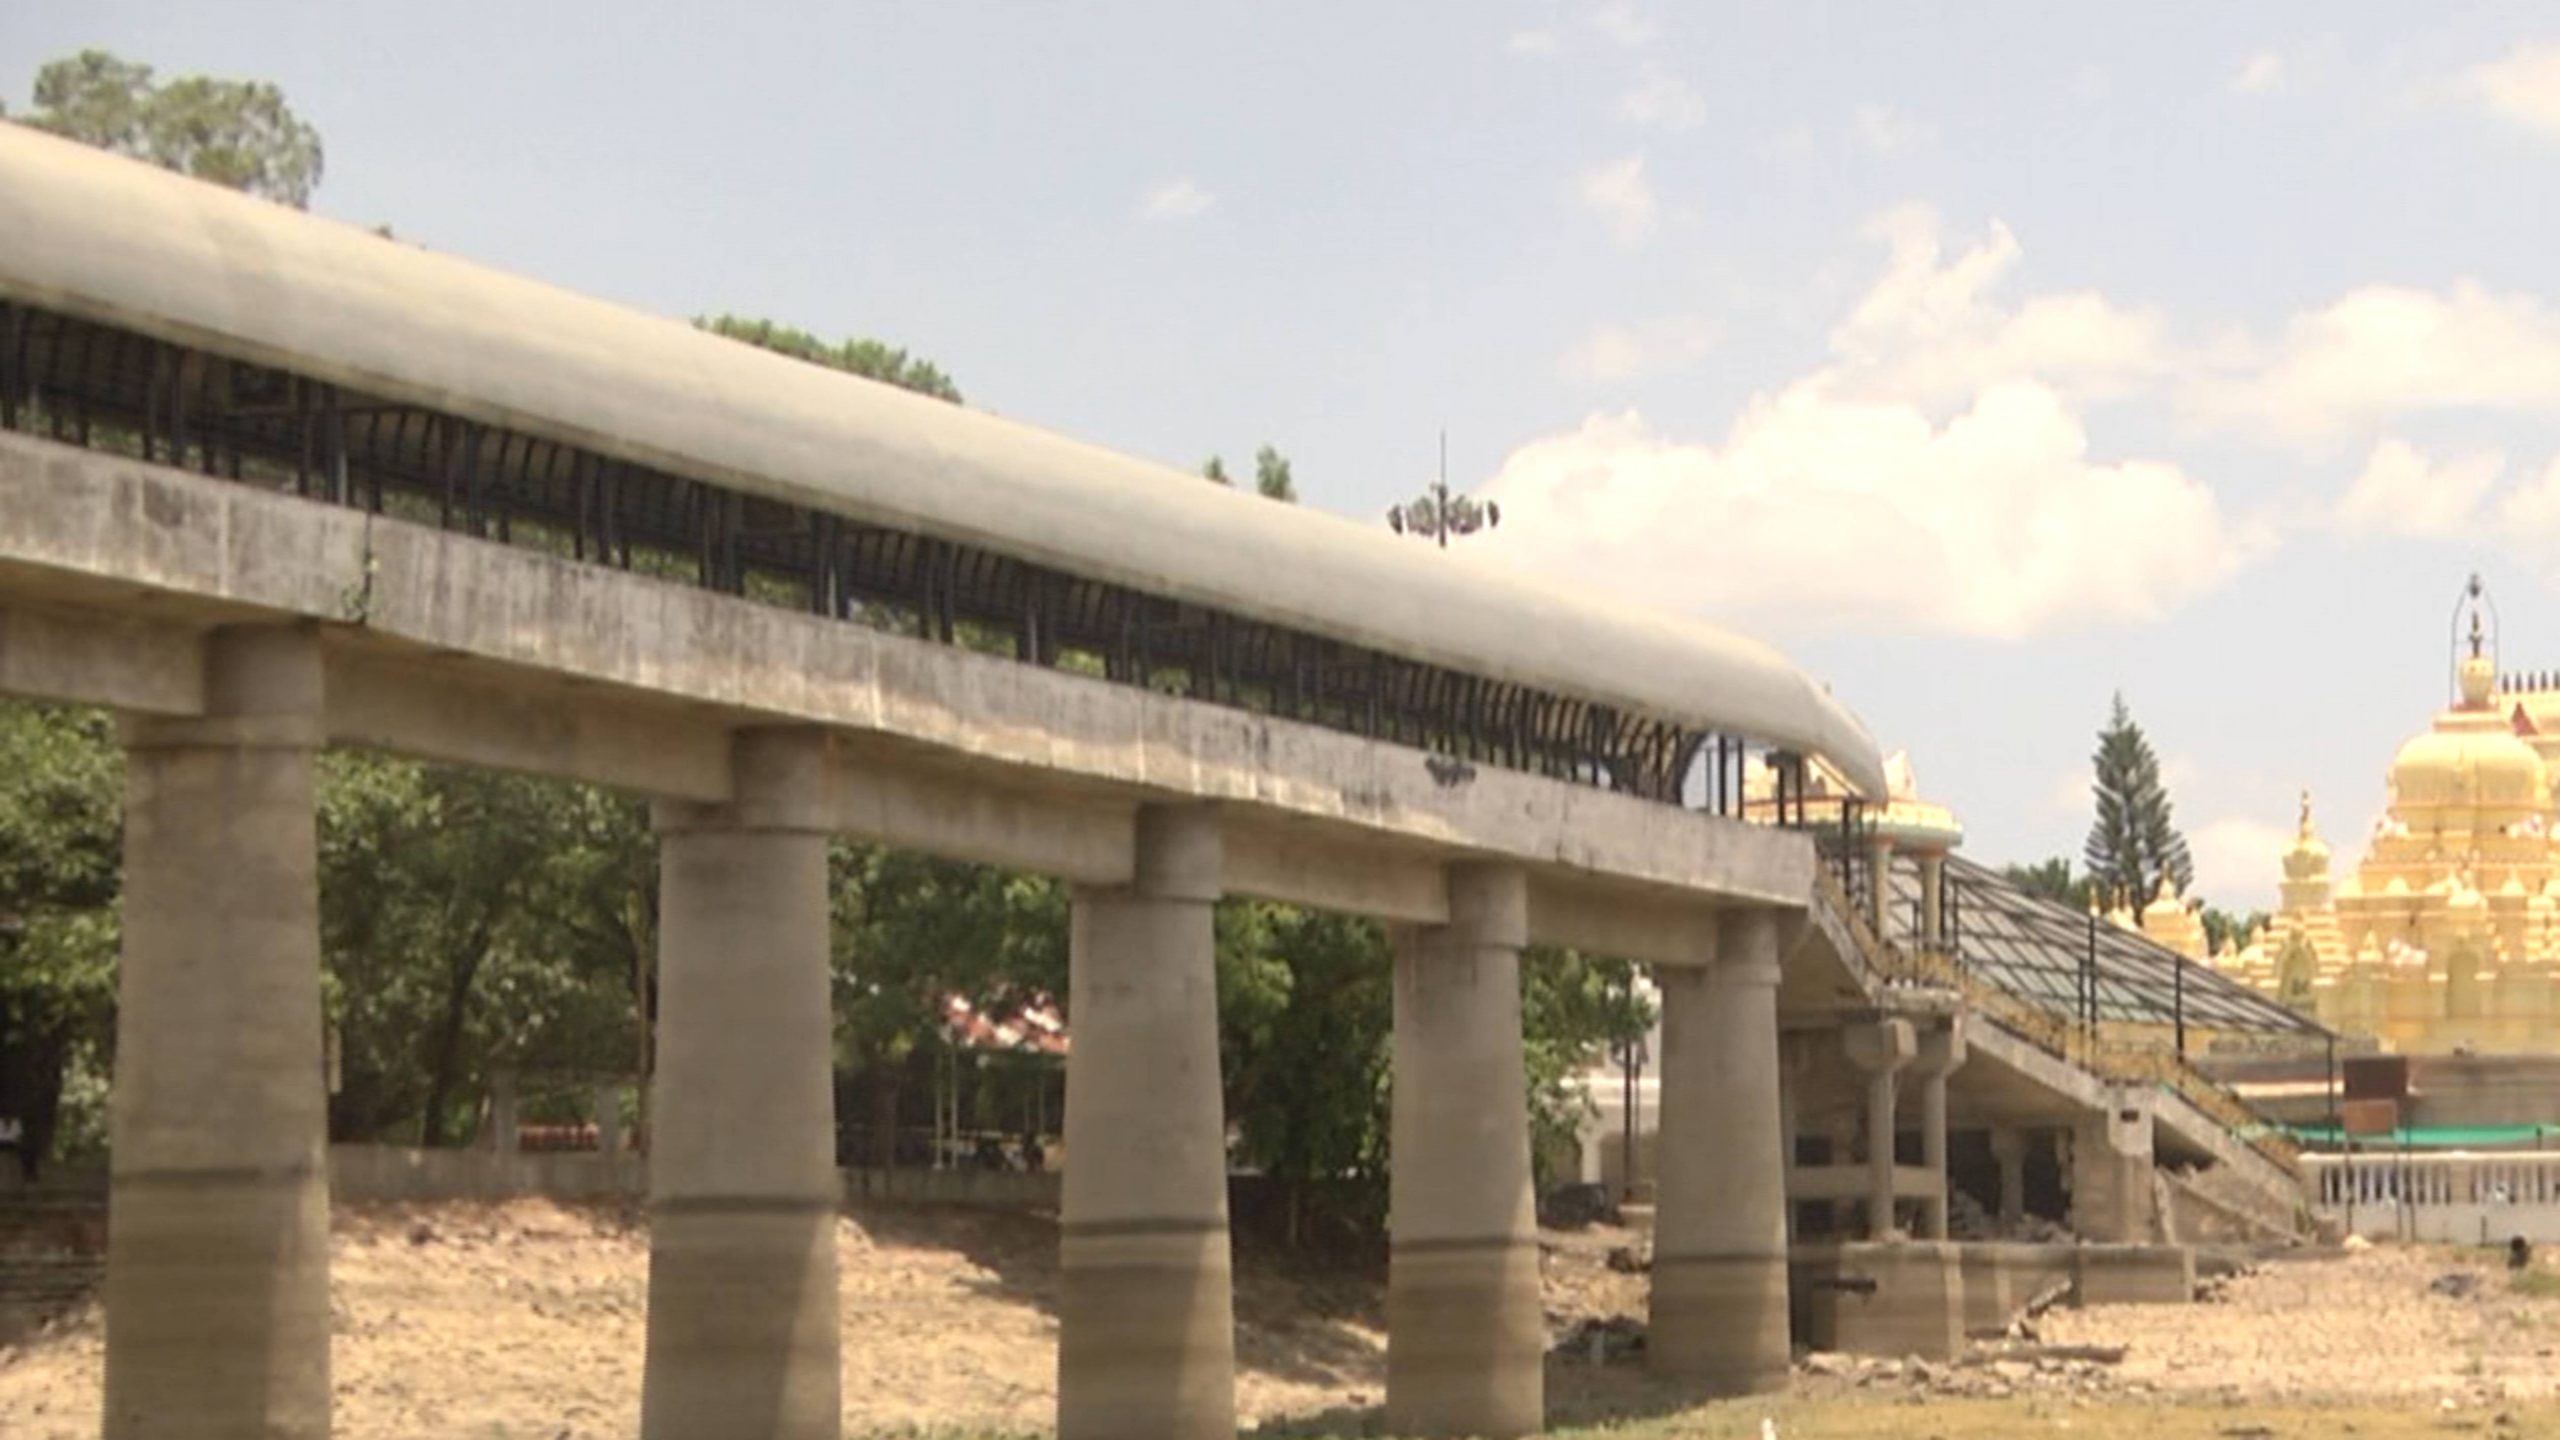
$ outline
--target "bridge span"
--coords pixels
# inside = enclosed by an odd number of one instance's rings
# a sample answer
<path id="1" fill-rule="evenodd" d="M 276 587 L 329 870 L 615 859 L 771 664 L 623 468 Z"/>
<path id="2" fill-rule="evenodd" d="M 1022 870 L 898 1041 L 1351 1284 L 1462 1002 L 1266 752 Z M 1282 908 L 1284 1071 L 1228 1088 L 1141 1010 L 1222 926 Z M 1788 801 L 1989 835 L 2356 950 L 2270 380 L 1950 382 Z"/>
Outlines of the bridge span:
<path id="1" fill-rule="evenodd" d="M 1664 1173 L 1653 1311 L 1657 1364 L 1715 1393 L 1782 1384 L 1789 1356 L 1775 992 L 1816 881 L 1809 837 L 1743 819 L 1745 777 L 1759 767 L 1800 804 L 1809 758 L 1881 794 L 1875 745 L 1823 688 L 1756 641 L 1401 549 L 1386 535 L 0 125 L 0 691 L 120 712 L 129 768 L 107 1301 L 107 1435 L 328 1433 L 328 1229 L 312 757 L 335 744 L 581 779 L 654 797 L 663 879 L 645 1435 L 834 1437 L 839 1411 L 824 843 L 843 834 L 1046 872 L 1073 883 L 1058 1422 L 1065 1437 L 1231 1435 L 1233 1353 L 1210 905 L 1234 893 L 1380 916 L 1397 927 L 1388 1410 L 1404 1433 L 1518 1435 L 1542 1426 L 1542 1341 L 1519 1024 L 1518 955 L 1533 940 L 1577 945 L 1698 972 L 1666 992 L 1665 1122 L 1718 1161 Z"/>

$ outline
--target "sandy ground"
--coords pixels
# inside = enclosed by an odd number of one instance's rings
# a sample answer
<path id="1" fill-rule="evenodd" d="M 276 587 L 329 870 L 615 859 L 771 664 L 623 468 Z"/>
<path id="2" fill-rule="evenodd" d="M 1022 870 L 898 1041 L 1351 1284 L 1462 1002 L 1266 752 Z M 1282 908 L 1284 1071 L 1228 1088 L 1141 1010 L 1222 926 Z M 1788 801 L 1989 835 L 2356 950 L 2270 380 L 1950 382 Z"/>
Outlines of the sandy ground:
<path id="1" fill-rule="evenodd" d="M 1560 1423 L 1627 1415 L 1644 1435 L 1759 1434 L 1757 1417 L 1780 1416 L 1789 1435 L 1861 1434 L 1899 1414 L 1925 1434 L 2046 1433 L 2056 1428 L 2108 1433 L 2088 1409 L 2226 1407 L 2366 1403 L 2439 1423 L 2456 1408 L 2485 1428 L 2503 1405 L 2539 1420 L 2560 1393 L 2560 1300 L 2519 1295 L 2494 1261 L 2453 1251 L 2389 1251 L 2272 1266 L 2235 1280 L 2209 1305 L 2052 1312 L 2039 1323 L 2044 1341 L 2127 1346 L 2124 1364 L 2056 1386 L 2027 1385 L 1993 1405 L 1920 1381 L 1804 1375 L 1792 1397 L 1693 1411 L 1647 1388 L 1639 1365 L 1559 1361 L 1550 1366 L 1550 1404 Z M 646 1237 L 627 1210 L 528 1203 L 363 1208 L 339 1214 L 334 1241 L 336 1434 L 344 1440 L 603 1440 L 636 1434 L 645 1297 Z M 1048 1424 L 1054 1393 L 1054 1227 L 1043 1218 L 987 1212 L 882 1209 L 842 1222 L 845 1422 L 848 1435 L 1035 1433 Z M 1250 1251 L 1238 1263 L 1239 1405 L 1249 1423 L 1289 1419 L 1292 1434 L 1363 1430 L 1382 1394 L 1384 1350 L 1376 1276 L 1294 1273 Z M 101 1342 L 94 1305 L 0 1352 L 0 1435 L 13 1440 L 88 1440 L 97 1433 Z M 1547 1317 L 1555 1333 L 1592 1318 L 1642 1315 L 1647 1279 L 1605 1266 L 1623 1231 L 1549 1235 Z M 2457 1270 L 2480 1278 L 2462 1298 L 2430 1293 L 2430 1283 Z M 2343 1433 L 2313 1418 L 2277 1429 L 2278 1434 Z"/>
<path id="2" fill-rule="evenodd" d="M 2500 1257 L 2442 1247 L 2380 1247 L 2340 1259 L 2274 1263 L 2231 1280 L 2215 1302 L 2191 1307 L 2109 1307 L 2048 1313 L 2039 1330 L 2048 1342 L 2123 1344 L 2128 1352 L 2117 1376 L 2171 1393 L 2242 1394 L 2256 1399 L 2331 1398 L 2469 1404 L 2498 1399 L 2545 1400 L 2560 1397 L 2560 1300 L 2518 1293 Z M 2434 1282 L 2456 1275 L 2469 1276 L 2468 1295 L 2435 1294 Z M 2546 1277 L 2558 1274 L 2547 1256 L 2537 1266 Z"/>

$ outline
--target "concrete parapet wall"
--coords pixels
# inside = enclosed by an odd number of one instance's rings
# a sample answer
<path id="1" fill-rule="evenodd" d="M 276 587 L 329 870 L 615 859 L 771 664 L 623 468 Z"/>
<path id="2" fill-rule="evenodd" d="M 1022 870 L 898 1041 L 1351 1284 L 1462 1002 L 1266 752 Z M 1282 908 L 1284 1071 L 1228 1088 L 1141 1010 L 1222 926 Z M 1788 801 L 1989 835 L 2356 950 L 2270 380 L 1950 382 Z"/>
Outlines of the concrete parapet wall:
<path id="1" fill-rule="evenodd" d="M 1791 1307 L 1796 1338 L 1816 1350 L 1946 1360 L 1964 1349 L 1966 1325 L 1965 1274 L 1957 1244 L 1924 1242 L 1812 1244 L 1791 1247 L 1789 1261 Z"/>
<path id="2" fill-rule="evenodd" d="M 459 1199 L 497 1199 L 538 1196 L 557 1199 L 637 1198 L 647 1192 L 646 1158 L 631 1154 L 611 1158 L 592 1152 L 513 1152 L 342 1144 L 330 1146 L 331 1196 L 336 1202 L 416 1202 Z M 1059 1201 L 1061 1174 L 966 1170 L 848 1168 L 842 1171 L 844 1198 L 849 1202 L 924 1204 L 1027 1210 L 1055 1209 Z"/>
<path id="3" fill-rule="evenodd" d="M 2191 1304 L 2195 1290 L 2194 1250 L 2183 1245 L 2135 1245 L 2083 1244 L 2074 1253 L 2076 1298 L 2079 1305 L 2132 1304 Z"/>

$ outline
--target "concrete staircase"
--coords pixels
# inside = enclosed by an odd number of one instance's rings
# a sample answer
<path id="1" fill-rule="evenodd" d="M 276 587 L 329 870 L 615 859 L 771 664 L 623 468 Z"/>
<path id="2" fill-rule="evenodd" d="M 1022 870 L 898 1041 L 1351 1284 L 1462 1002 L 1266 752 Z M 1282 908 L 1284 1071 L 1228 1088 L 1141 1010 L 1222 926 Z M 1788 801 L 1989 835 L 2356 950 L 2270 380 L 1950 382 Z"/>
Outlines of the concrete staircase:
<path id="1" fill-rule="evenodd" d="M 2161 1206 L 2163 1218 L 2201 1208 L 2260 1239 L 2304 1236 L 2308 1214 L 2298 1150 L 2220 1082 L 2163 1047 L 2123 1043 L 2076 1027 L 2042 1006 L 1985 982 L 1947 955 L 1920 952 L 1877 935 L 1827 866 L 1819 871 L 1812 922 L 1878 1009 L 1957 1009 L 1967 1017 L 1967 1044 L 1981 1057 L 1995 1060 L 2096 1116 L 2121 1106 L 2129 1095 L 2143 1098 L 2159 1127 L 2210 1159 L 2210 1184 L 2172 1175 L 2182 1204 Z"/>

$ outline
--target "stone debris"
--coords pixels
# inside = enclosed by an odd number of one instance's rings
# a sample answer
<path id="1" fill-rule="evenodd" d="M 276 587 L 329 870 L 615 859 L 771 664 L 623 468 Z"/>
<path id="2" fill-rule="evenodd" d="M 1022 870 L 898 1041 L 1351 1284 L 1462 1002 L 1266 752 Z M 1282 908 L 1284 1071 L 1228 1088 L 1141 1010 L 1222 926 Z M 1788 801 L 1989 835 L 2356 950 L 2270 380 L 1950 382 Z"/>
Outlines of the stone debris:
<path id="1" fill-rule="evenodd" d="M 1597 1364 L 1640 1358 L 1646 1350 L 1645 1326 L 1642 1322 L 1627 1316 L 1584 1318 L 1574 1323 L 1551 1345 L 1550 1354 L 1557 1359 Z"/>
<path id="2" fill-rule="evenodd" d="M 2427 1285 L 2429 1293 L 2456 1299 L 2469 1299 L 2479 1290 L 2481 1277 L 2477 1272 L 2465 1271 L 2453 1271 L 2438 1276 Z"/>
<path id="3" fill-rule="evenodd" d="M 1640 1274 L 1649 1273 L 1652 1267 L 1650 1251 L 1640 1251 L 1634 1246 L 1613 1247 L 1608 1253 L 1605 1262 L 1608 1269 L 1621 1274 Z"/>
<path id="4" fill-rule="evenodd" d="M 2110 1371 L 2124 1356 L 2123 1347 L 2023 1345 L 2009 1340 L 1976 1344 L 1950 1362 L 1934 1362 L 1916 1356 L 1899 1358 L 1811 1352 L 1800 1357 L 1797 1368 L 1803 1376 L 1830 1381 L 1839 1388 L 1902 1392 L 1911 1398 L 1966 1398 L 2003 1399 L 2021 1395 L 2090 1396 L 2102 1391 L 2141 1395 L 2151 1392 L 2148 1383 L 2118 1384 Z"/>

